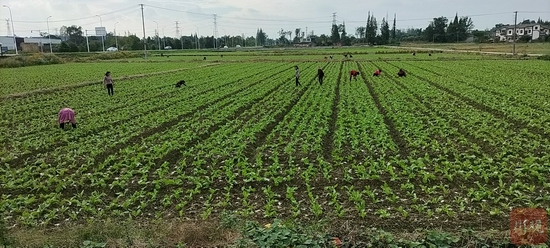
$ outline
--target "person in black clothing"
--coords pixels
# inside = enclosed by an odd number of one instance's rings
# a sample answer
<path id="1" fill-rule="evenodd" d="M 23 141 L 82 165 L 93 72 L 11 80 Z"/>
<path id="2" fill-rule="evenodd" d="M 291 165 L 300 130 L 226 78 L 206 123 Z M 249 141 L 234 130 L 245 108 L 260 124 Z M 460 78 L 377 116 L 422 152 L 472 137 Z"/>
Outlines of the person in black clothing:
<path id="1" fill-rule="evenodd" d="M 317 77 L 320 85 L 322 85 L 324 76 L 324 73 L 321 67 L 318 68 L 318 73 L 316 77 Z"/>
<path id="2" fill-rule="evenodd" d="M 406 72 L 402 69 L 400 69 L 397 75 L 400 77 L 406 77 Z"/>
<path id="3" fill-rule="evenodd" d="M 180 88 L 182 85 L 187 86 L 184 80 L 181 80 L 177 82 L 175 86 L 175 87 Z"/>

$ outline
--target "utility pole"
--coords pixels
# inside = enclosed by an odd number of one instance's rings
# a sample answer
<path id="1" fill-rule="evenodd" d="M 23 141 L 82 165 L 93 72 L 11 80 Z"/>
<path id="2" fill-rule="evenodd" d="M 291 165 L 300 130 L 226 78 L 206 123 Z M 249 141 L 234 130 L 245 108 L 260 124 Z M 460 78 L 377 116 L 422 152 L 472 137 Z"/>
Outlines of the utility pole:
<path id="1" fill-rule="evenodd" d="M 8 36 L 11 36 L 11 34 L 10 21 L 9 23 L 10 19 L 5 19 L 7 23 L 6 22 L 7 26 Z"/>
<path id="2" fill-rule="evenodd" d="M 179 29 L 179 22 L 177 21 L 175 22 L 176 26 L 176 38 L 179 37 L 180 37 L 181 40 Z M 182 50 L 183 48 L 183 43 L 181 43 L 182 45 Z M 174 49 L 176 49 L 175 46 Z"/>
<path id="3" fill-rule="evenodd" d="M 116 22 L 114 25 L 114 31 L 115 41 L 115 45 L 117 49 L 118 52 L 118 43 L 117 38 L 116 25 L 120 22 Z"/>
<path id="4" fill-rule="evenodd" d="M 216 42 L 217 32 L 217 14 L 213 14 L 214 18 L 214 35 L 213 33 L 214 37 L 213 36 L 214 44 L 214 48 L 218 47 L 216 45 L 217 40 Z"/>
<path id="5" fill-rule="evenodd" d="M 178 27 L 179 23 L 178 21 L 175 21 L 176 27 L 176 37 L 180 36 L 179 35 L 179 25 Z"/>
<path id="6" fill-rule="evenodd" d="M 513 55 L 516 55 L 515 42 L 516 44 L 516 34 L 517 30 L 516 32 L 517 24 L 517 15 L 518 11 L 513 12 L 515 13 L 514 29 L 513 34 Z"/>
<path id="7" fill-rule="evenodd" d="M 90 52 L 89 43 L 89 41 L 87 31 L 89 30 L 85 30 L 86 40 L 88 54 Z"/>
<path id="8" fill-rule="evenodd" d="M 13 36 L 13 40 L 15 49 L 16 55 L 18 55 L 18 51 L 17 44 L 16 36 L 14 28 L 12 13 L 11 8 L 9 6 L 5 5 L 2 6 L 5 7 L 9 9 L 11 25 L 12 32 Z"/>
<path id="9" fill-rule="evenodd" d="M 157 27 L 157 29 L 155 29 L 155 35 L 157 39 L 158 46 L 158 50 L 161 50 L 160 45 L 159 33 L 159 29 L 158 22 L 154 21 L 152 21 L 156 23 Z"/>
<path id="10" fill-rule="evenodd" d="M 144 58 L 147 58 L 147 54 L 146 41 L 146 35 L 145 30 L 144 19 L 143 4 L 140 4 L 141 8 L 142 22 L 143 35 L 144 51 Z"/>
<path id="11" fill-rule="evenodd" d="M 50 53 L 53 53 L 53 50 L 51 40 L 51 36 L 49 27 L 49 23 L 48 19 L 52 17 L 53 16 L 49 16 L 46 20 L 47 21 L 48 37 L 49 41 Z"/>
<path id="12" fill-rule="evenodd" d="M 368 46 L 368 32 L 370 24 L 370 12 L 369 10 L 367 20 L 365 28 L 365 42 Z"/>

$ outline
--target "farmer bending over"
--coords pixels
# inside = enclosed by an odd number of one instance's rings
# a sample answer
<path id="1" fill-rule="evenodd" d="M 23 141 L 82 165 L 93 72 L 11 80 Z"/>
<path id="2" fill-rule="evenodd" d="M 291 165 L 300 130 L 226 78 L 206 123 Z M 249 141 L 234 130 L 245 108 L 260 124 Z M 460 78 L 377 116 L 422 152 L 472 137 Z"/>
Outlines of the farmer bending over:
<path id="1" fill-rule="evenodd" d="M 379 76 L 381 74 L 382 70 L 381 69 L 377 69 L 374 73 L 373 76 Z"/>
<path id="2" fill-rule="evenodd" d="M 353 79 L 357 80 L 357 75 L 358 75 L 361 73 L 355 70 L 351 70 L 353 71 L 350 71 L 350 82 L 353 76 Z"/>
<path id="3" fill-rule="evenodd" d="M 400 77 L 406 77 L 406 72 L 402 69 L 400 69 L 397 75 Z"/>
<path id="4" fill-rule="evenodd" d="M 58 121 L 61 129 L 64 129 L 65 125 L 65 123 L 70 122 L 73 128 L 76 128 L 75 114 L 73 110 L 69 108 L 65 108 L 61 109 L 58 115 Z"/>
<path id="5" fill-rule="evenodd" d="M 175 86 L 176 88 L 180 88 L 182 85 L 187 86 L 184 80 L 181 80 L 177 82 Z"/>

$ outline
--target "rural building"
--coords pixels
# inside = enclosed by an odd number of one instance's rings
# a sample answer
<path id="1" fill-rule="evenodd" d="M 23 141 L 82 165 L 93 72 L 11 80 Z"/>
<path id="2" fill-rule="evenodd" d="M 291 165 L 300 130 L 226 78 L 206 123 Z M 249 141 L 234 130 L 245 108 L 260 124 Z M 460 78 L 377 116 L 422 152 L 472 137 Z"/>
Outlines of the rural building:
<path id="1" fill-rule="evenodd" d="M 18 44 L 22 47 L 22 52 L 32 52 L 47 51 L 49 52 L 50 41 L 51 40 L 46 37 L 27 37 L 29 38 L 24 38 L 24 42 L 25 46 L 22 46 L 22 44 Z M 57 45 L 61 44 L 61 39 L 56 39 L 52 38 L 51 41 L 51 45 Z"/>
<path id="2" fill-rule="evenodd" d="M 300 41 L 293 44 L 294 47 L 310 47 L 314 45 L 314 44 L 311 39 L 311 38 L 307 37 L 309 38 L 300 38 Z"/>
<path id="3" fill-rule="evenodd" d="M 7 47 L 9 51 L 10 50 L 15 50 L 13 36 L 0 36 L 0 43 L 1 43 L 3 47 Z M 17 45 L 18 43 L 18 48 L 20 48 L 20 44 L 24 42 L 24 38 L 18 37 L 16 37 Z"/>
<path id="4" fill-rule="evenodd" d="M 550 35 L 550 28 L 546 26 L 536 23 L 532 24 L 518 24 L 516 27 L 516 39 L 526 35 L 531 36 L 531 40 L 539 39 L 539 37 Z M 495 33 L 495 37 L 497 41 L 513 41 L 514 33 L 514 25 L 507 25 L 497 29 Z"/>
<path id="5" fill-rule="evenodd" d="M 20 51 L 27 52 L 37 52 L 41 49 L 49 52 L 49 44 L 50 40 L 46 37 L 16 37 L 17 46 Z M 7 47 L 9 51 L 10 50 L 15 50 L 13 36 L 0 36 L 0 43 L 3 47 Z M 52 38 L 50 42 L 54 45 L 58 45 L 61 44 L 61 40 Z"/>

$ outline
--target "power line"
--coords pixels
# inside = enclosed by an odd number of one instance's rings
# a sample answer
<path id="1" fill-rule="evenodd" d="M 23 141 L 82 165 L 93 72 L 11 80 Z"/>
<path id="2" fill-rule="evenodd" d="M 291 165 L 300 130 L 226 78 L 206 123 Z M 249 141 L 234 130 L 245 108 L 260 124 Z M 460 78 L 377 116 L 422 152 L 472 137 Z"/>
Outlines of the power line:
<path id="1" fill-rule="evenodd" d="M 157 6 L 147 5 L 149 7 L 159 9 L 171 11 L 185 13 L 197 15 L 206 16 L 212 16 L 209 14 L 199 13 L 187 11 L 172 9 L 160 7 Z"/>
<path id="2" fill-rule="evenodd" d="M 252 18 L 234 17 L 219 16 L 219 14 L 218 17 L 239 20 L 257 21 L 270 22 L 279 22 L 283 21 L 288 22 L 309 22 L 306 20 L 313 20 L 325 18 L 325 17 L 306 18 L 298 19 L 264 19 Z M 186 13 L 195 15 L 208 16 L 212 16 L 209 14 L 200 13 L 182 10 L 170 9 L 156 6 L 146 5 L 149 7 L 153 8 L 166 10 L 176 12 Z"/>
<path id="3" fill-rule="evenodd" d="M 92 16 L 85 17 L 72 19 L 59 20 L 49 21 L 50 23 L 63 22 L 75 21 L 89 19 L 96 18 L 96 15 Z M 135 10 L 135 8 L 133 5 L 132 7 L 128 7 L 123 9 L 113 11 L 101 14 L 97 14 L 101 16 L 113 14 L 125 11 L 130 10 L 130 9 Z M 45 23 L 45 21 L 15 21 L 13 22 L 22 23 Z"/>

